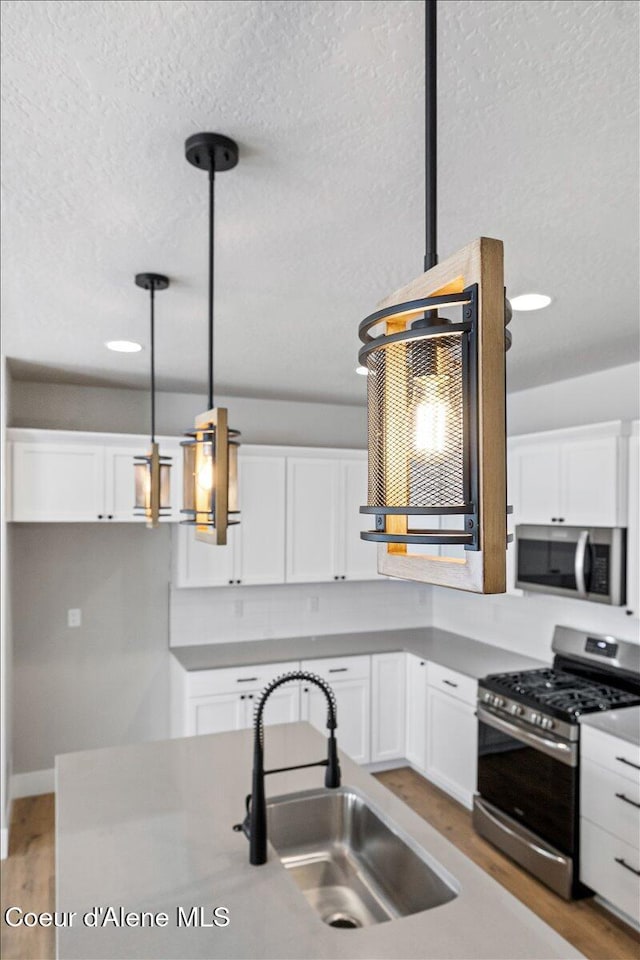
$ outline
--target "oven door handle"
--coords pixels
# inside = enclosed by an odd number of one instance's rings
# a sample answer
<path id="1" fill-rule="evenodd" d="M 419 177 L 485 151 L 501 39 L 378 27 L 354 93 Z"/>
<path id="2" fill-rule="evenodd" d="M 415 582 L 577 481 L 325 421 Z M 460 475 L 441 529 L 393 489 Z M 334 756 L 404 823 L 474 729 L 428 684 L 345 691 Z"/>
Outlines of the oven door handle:
<path id="1" fill-rule="evenodd" d="M 501 819 L 492 814 L 487 808 L 485 804 L 481 804 L 482 814 L 490 820 L 503 831 L 518 841 L 525 844 L 531 849 L 543 857 L 554 861 L 561 864 L 566 864 L 567 858 L 553 853 L 529 839 L 522 836 L 510 827 Z"/>
<path id="2" fill-rule="evenodd" d="M 587 549 L 589 545 L 589 530 L 582 530 L 577 540 L 574 559 L 574 569 L 577 591 L 580 597 L 585 598 L 588 596 L 586 582 L 585 566 Z"/>
<path id="3" fill-rule="evenodd" d="M 478 704 L 477 713 L 478 719 L 486 724 L 514 737 L 514 738 L 543 752 L 568 766 L 577 766 L 577 746 L 549 739 L 527 730 L 516 724 L 502 718 Z"/>

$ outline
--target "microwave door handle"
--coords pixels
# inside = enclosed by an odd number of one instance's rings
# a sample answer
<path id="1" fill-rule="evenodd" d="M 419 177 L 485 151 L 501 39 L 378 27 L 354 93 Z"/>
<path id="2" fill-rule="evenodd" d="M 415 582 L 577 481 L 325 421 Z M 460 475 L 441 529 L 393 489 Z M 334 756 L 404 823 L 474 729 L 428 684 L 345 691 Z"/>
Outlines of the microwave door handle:
<path id="1" fill-rule="evenodd" d="M 582 598 L 587 598 L 587 593 L 585 567 L 586 563 L 586 555 L 589 543 L 589 530 L 583 530 L 579 535 L 576 545 L 574 560 L 574 569 L 577 591 Z"/>

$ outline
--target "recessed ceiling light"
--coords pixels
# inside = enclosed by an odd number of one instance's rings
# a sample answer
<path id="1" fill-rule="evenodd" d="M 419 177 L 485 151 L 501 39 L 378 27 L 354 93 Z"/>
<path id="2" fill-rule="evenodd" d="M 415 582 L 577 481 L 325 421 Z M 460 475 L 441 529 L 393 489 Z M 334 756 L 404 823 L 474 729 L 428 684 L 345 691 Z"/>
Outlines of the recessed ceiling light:
<path id="1" fill-rule="evenodd" d="M 142 351 L 142 345 L 134 341 L 122 340 L 106 341 L 105 346 L 110 350 L 117 352 L 130 353 Z"/>
<path id="2" fill-rule="evenodd" d="M 360 365 L 355 368 L 355 372 L 360 375 L 365 376 L 368 374 L 368 368 Z"/>
<path id="3" fill-rule="evenodd" d="M 513 310 L 518 311 L 533 311 L 547 307 L 551 302 L 551 298 L 546 295 L 534 293 L 529 293 L 514 297 L 510 302 Z"/>

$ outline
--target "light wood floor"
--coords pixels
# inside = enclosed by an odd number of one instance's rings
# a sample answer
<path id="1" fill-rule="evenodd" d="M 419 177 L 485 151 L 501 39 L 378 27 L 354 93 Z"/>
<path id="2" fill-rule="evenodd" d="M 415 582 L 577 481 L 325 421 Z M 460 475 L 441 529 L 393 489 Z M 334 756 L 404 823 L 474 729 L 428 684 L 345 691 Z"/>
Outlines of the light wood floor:
<path id="1" fill-rule="evenodd" d="M 466 855 L 591 960 L 638 960 L 640 956 L 640 937 L 630 928 L 595 903 L 592 898 L 566 903 L 476 834 L 472 827 L 471 812 L 407 767 L 376 774 L 379 780 L 453 843 Z"/>
<path id="2" fill-rule="evenodd" d="M 591 960 L 640 960 L 640 938 L 628 927 L 590 900 L 567 903 L 556 896 L 484 841 L 472 829 L 470 812 L 407 767 L 377 774 L 379 780 L 442 833 L 462 851 Z M 10 852 L 3 864 L 1 897 L 3 918 L 6 907 L 13 905 L 37 912 L 54 911 L 54 795 L 48 795 L 15 800 L 13 807 Z M 8 928 L 3 919 L 1 950 L 2 960 L 48 960 L 55 957 L 54 932 L 45 928 Z"/>

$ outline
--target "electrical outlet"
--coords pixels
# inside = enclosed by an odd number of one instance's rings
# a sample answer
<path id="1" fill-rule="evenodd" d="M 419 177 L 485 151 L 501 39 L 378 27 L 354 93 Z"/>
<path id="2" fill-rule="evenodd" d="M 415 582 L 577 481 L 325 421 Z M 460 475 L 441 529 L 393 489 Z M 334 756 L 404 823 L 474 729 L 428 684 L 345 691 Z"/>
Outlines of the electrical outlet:
<path id="1" fill-rule="evenodd" d="M 309 612 L 313 613 L 318 612 L 319 608 L 319 599 L 316 595 L 308 598 L 308 602 L 307 604 Z"/>
<path id="2" fill-rule="evenodd" d="M 81 626 L 82 618 L 81 609 L 77 608 L 72 608 L 67 610 L 67 623 L 69 628 L 76 628 Z"/>
<path id="3" fill-rule="evenodd" d="M 236 618 L 242 618 L 244 611 L 244 604 L 242 600 L 234 600 L 234 613 Z"/>

